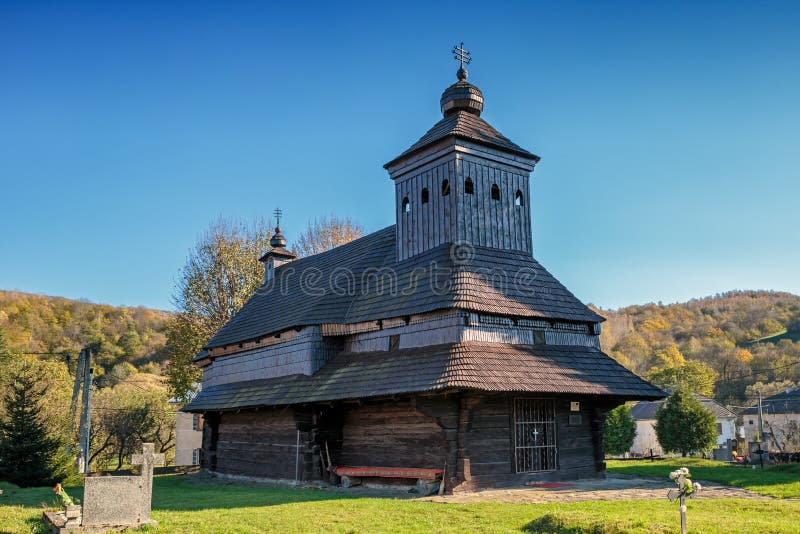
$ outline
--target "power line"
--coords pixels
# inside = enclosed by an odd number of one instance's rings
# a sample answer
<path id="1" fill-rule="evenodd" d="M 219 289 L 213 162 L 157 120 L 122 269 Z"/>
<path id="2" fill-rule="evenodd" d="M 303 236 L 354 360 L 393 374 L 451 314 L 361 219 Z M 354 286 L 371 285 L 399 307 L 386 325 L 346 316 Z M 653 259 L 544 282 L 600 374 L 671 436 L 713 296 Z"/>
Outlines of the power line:
<path id="1" fill-rule="evenodd" d="M 60 352 L 32 352 L 26 351 L 14 352 L 10 352 L 0 353 L 0 357 L 11 357 L 15 356 L 36 355 L 43 355 L 60 356 L 64 357 L 69 356 L 80 352 L 74 349 L 67 349 Z"/>
<path id="2" fill-rule="evenodd" d="M 747 378 L 760 375 L 774 371 L 782 370 L 796 365 L 800 365 L 800 360 L 788 364 L 771 368 L 768 368 L 757 371 L 754 371 L 748 374 L 743 374 L 736 377 L 732 377 L 719 380 L 715 381 L 715 384 L 737 381 Z"/>

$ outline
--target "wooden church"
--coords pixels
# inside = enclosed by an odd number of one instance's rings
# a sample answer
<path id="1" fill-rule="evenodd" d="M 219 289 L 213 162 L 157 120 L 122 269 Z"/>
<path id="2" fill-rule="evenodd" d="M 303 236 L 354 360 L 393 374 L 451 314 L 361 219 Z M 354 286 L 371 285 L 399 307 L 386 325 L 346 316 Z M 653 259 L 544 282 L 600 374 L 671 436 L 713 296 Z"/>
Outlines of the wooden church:
<path id="1" fill-rule="evenodd" d="M 457 79 L 441 96 L 442 119 L 414 144 L 384 166 L 395 185 L 396 224 L 329 251 L 298 259 L 288 249 L 278 227 L 264 261 L 265 283 L 195 359 L 204 370 L 202 392 L 184 409 L 204 415 L 202 466 L 218 473 L 285 479 L 357 480 L 365 477 L 443 479 L 448 492 L 522 484 L 534 480 L 557 480 L 604 476 L 602 433 L 606 412 L 628 400 L 663 398 L 662 391 L 631 373 L 600 350 L 599 337 L 603 318 L 585 306 L 532 257 L 530 176 L 540 158 L 504 137 L 481 117 L 485 101 L 479 88 L 468 82 L 463 60 Z M 455 52 L 465 60 L 463 47 Z"/>

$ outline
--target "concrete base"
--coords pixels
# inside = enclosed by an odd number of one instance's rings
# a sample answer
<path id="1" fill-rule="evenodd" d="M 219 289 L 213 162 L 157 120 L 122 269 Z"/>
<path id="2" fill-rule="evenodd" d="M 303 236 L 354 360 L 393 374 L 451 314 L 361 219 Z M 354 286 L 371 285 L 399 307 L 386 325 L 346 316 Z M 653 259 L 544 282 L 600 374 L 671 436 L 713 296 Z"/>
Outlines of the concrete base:
<path id="1" fill-rule="evenodd" d="M 90 526 L 74 525 L 74 521 L 68 519 L 65 512 L 51 511 L 42 512 L 45 525 L 54 534 L 104 534 L 108 532 L 121 532 L 131 528 L 137 528 L 144 525 L 157 526 L 157 522 L 153 520 L 144 521 L 137 524 L 121 525 L 94 525 Z"/>

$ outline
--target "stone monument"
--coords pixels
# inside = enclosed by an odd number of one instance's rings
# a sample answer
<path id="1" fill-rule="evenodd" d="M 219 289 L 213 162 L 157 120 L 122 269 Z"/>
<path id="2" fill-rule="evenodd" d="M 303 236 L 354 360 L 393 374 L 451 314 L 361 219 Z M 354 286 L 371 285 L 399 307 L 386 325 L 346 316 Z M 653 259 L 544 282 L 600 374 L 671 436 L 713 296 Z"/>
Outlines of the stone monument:
<path id="1" fill-rule="evenodd" d="M 142 453 L 133 455 L 132 464 L 141 466 L 139 475 L 90 477 L 84 478 L 84 493 L 81 507 L 74 506 L 63 512 L 44 512 L 44 521 L 56 534 L 79 533 L 104 533 L 110 531 L 119 531 L 144 525 L 157 526 L 156 522 L 150 518 L 152 493 L 153 471 L 154 466 L 164 465 L 164 454 L 154 453 L 154 444 L 144 443 Z"/>

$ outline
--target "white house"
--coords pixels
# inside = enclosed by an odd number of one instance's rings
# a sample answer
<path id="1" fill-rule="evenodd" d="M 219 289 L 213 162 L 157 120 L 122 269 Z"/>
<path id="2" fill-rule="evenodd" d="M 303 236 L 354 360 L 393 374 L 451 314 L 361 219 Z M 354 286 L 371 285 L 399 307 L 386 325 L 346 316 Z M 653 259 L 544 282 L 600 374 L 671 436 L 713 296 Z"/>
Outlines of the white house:
<path id="1" fill-rule="evenodd" d="M 635 456 L 661 455 L 665 453 L 659 443 L 655 432 L 656 412 L 661 405 L 666 402 L 666 399 L 654 401 L 641 401 L 630 409 L 637 426 L 637 434 L 630 451 Z M 717 437 L 716 446 L 725 445 L 729 439 L 733 441 L 736 437 L 736 415 L 725 407 L 713 400 L 698 394 L 694 394 L 705 408 L 711 411 L 716 416 Z"/>
<path id="2" fill-rule="evenodd" d="M 169 403 L 176 406 L 175 461 L 175 466 L 191 466 L 200 464 L 200 453 L 202 446 L 202 440 L 203 418 L 202 414 L 196 413 L 188 413 L 180 410 L 184 406 L 173 399 Z M 195 384 L 196 388 L 200 389 L 200 384 Z"/>

